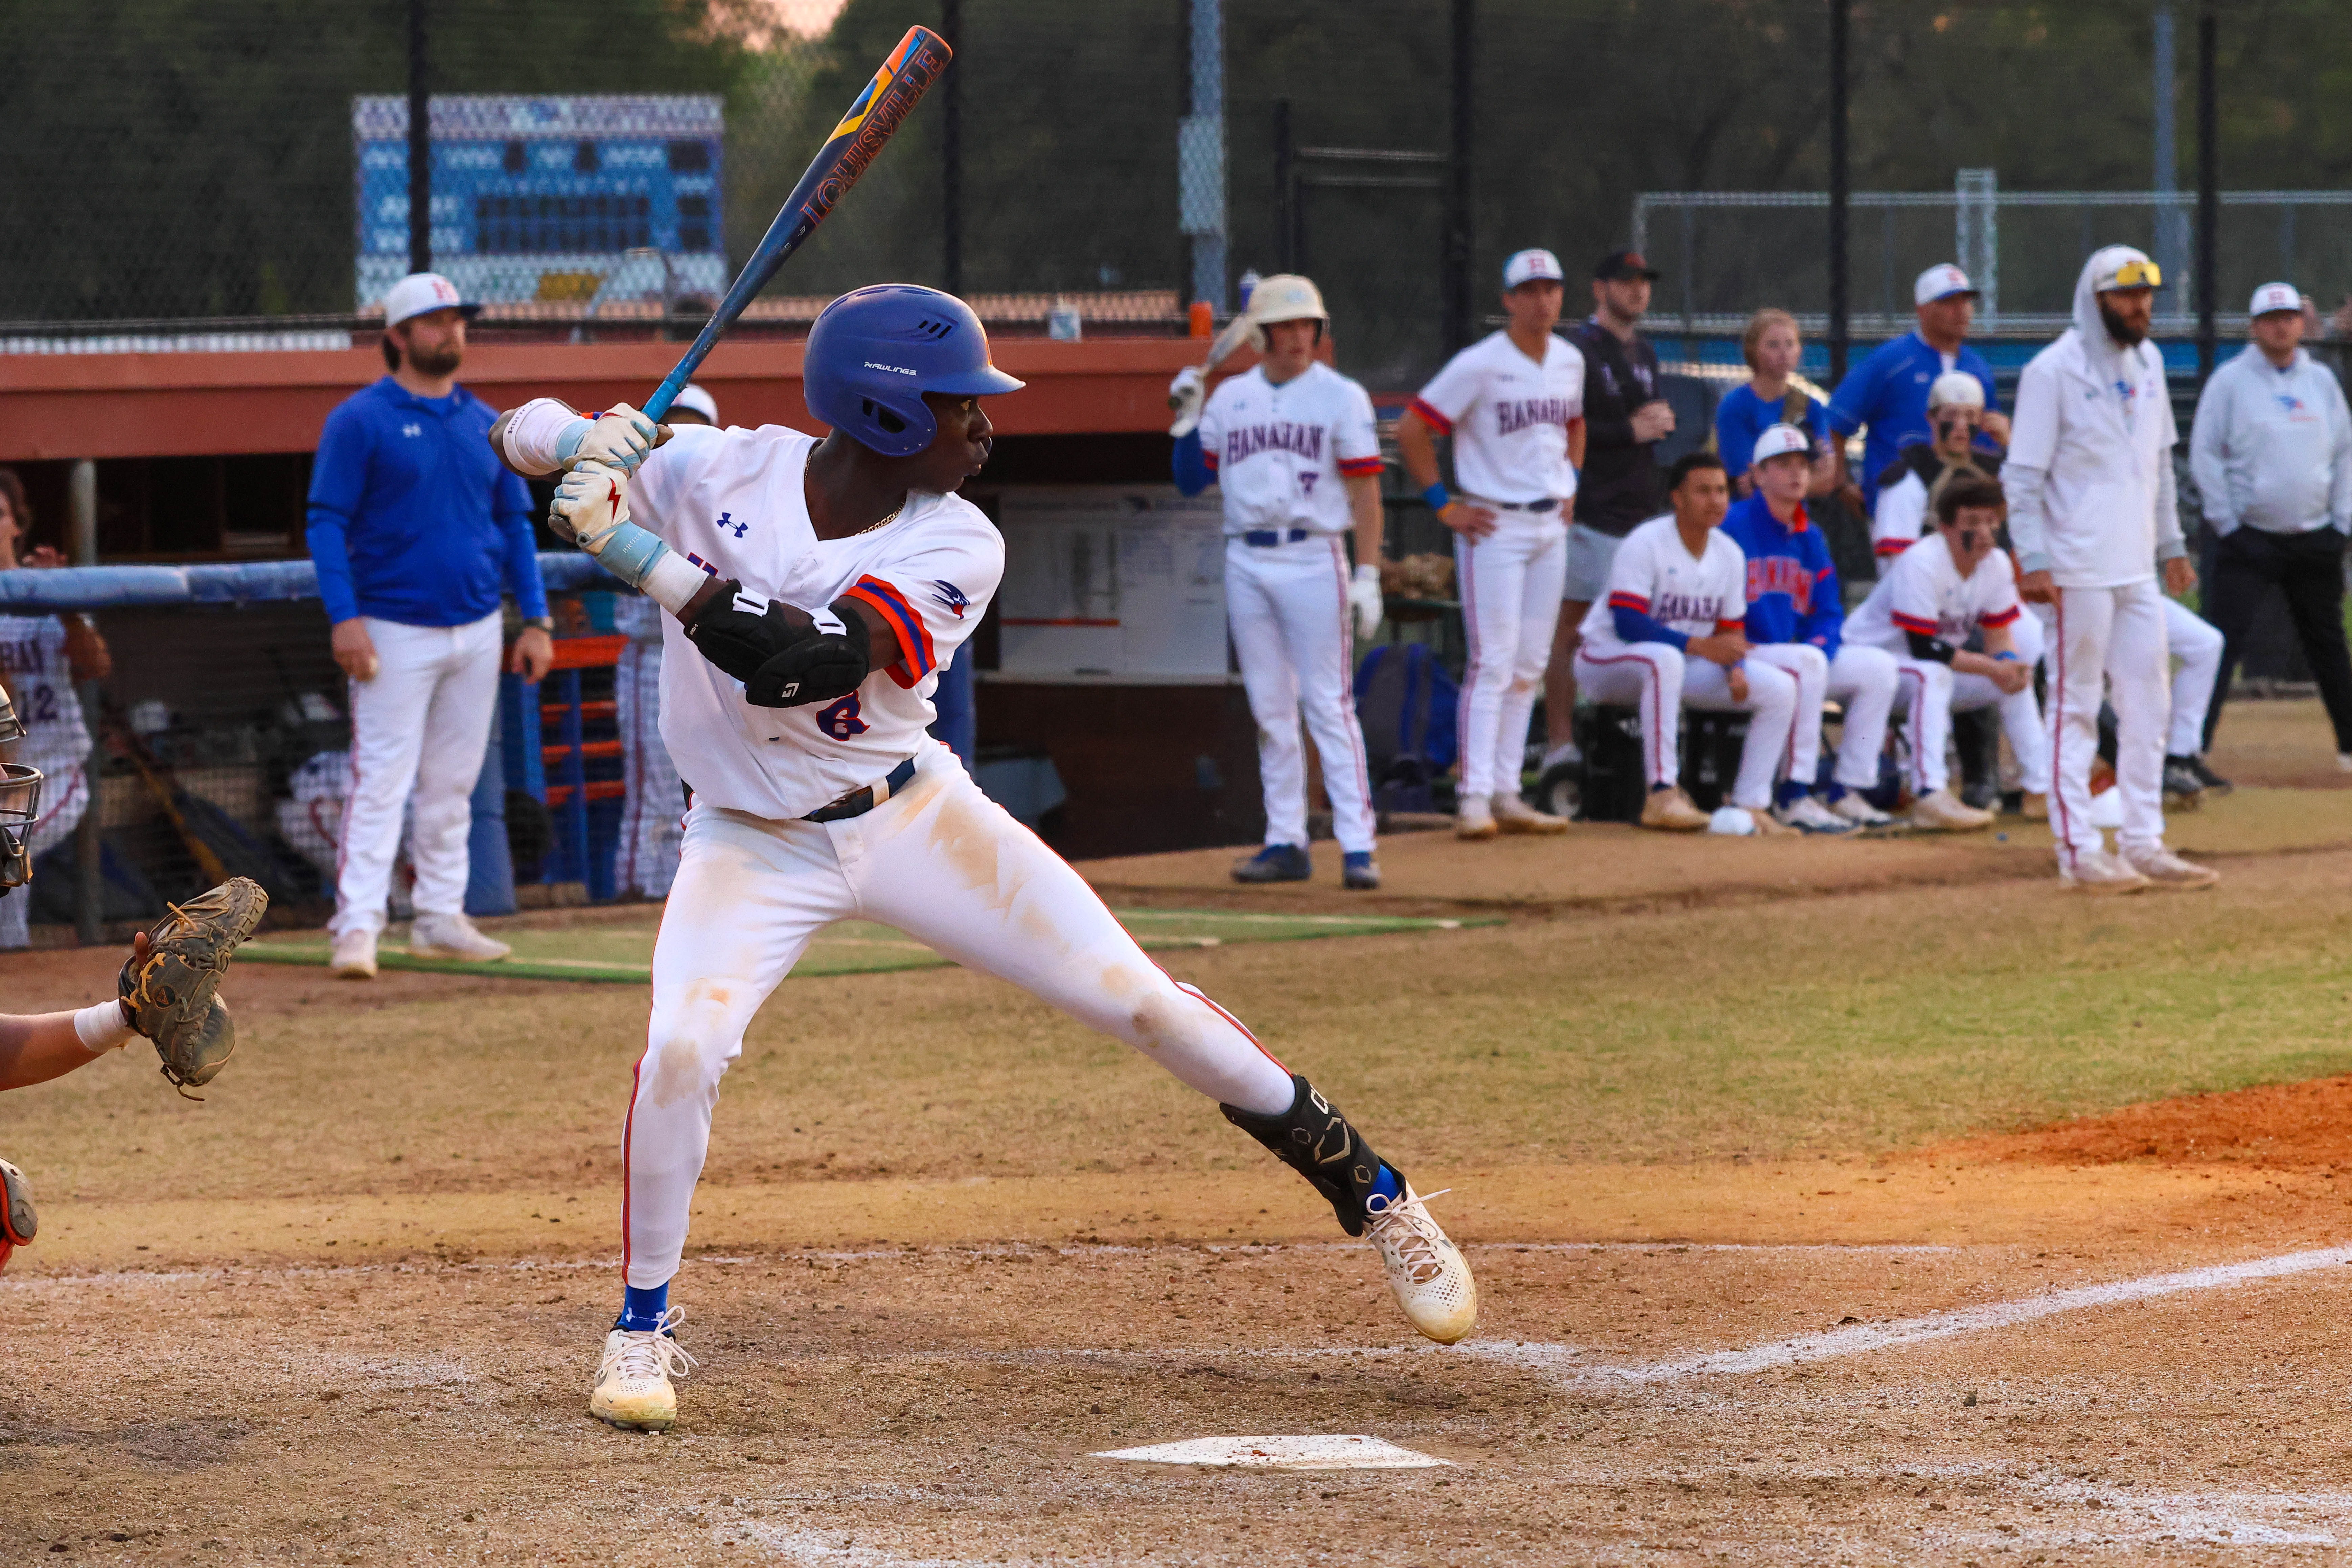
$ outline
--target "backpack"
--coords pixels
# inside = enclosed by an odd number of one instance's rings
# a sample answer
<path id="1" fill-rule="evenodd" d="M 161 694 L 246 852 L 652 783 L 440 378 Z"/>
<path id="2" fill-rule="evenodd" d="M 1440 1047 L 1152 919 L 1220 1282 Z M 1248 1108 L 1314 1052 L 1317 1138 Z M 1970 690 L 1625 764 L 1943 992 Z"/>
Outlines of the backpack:
<path id="1" fill-rule="evenodd" d="M 1425 644 L 1376 646 L 1359 664 L 1354 681 L 1355 702 L 1370 767 L 1375 807 L 1381 814 L 1435 811 L 1434 783 L 1454 764 L 1458 751 L 1455 721 L 1458 689 Z"/>

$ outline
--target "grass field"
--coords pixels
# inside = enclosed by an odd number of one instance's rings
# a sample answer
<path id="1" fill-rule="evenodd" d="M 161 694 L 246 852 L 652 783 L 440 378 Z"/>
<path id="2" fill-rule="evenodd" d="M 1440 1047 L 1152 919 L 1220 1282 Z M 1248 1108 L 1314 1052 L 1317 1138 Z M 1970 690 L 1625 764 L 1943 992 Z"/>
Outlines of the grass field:
<path id="1" fill-rule="evenodd" d="M 2068 898 L 2017 844 L 1829 846 L 1797 877 L 1781 845 L 1675 844 L 1600 830 L 1523 854 L 1507 922 L 1291 942 L 1225 941 L 1199 910 L 1149 910 L 1137 923 L 1220 942 L 1158 952 L 1335 1096 L 1467 1242 L 1486 1298 L 1479 1335 L 1453 1352 L 1412 1339 L 1371 1264 L 1302 1184 L 1150 1065 L 984 977 L 950 967 L 796 978 L 769 1003 L 726 1080 L 678 1299 L 698 1368 L 672 1436 L 632 1440 L 585 1420 L 585 1380 L 616 1295 L 617 1139 L 646 1005 L 633 986 L 399 972 L 354 986 L 303 964 L 239 964 L 230 981 L 246 1043 L 201 1106 L 176 1100 L 132 1052 L 0 1103 L 0 1152 L 34 1173 L 45 1228 L 0 1281 L 0 1308 L 27 1346 L 0 1405 L 0 1559 L 183 1562 L 627 1560 L 901 1568 L 963 1563 L 2321 1561 L 2352 1544 L 2352 863 L 2337 799 L 2285 775 L 2182 826 L 2230 849 L 2213 893 L 2101 902 Z M 1098 1450 L 1221 1435 L 1364 1433 L 1450 1462 L 1444 1468 L 1328 1474 L 1174 1469 L 1092 1458 Z M 1495 847 L 1397 840 L 1391 910 L 1495 881 Z M 106 994 L 112 954 L 0 959 L 14 1005 L 65 1005 Z M 522 924 L 530 951 L 626 961 L 642 930 Z M 1105 865 L 1097 879 L 1183 898 L 1222 872 Z M 1336 893 L 1213 910 L 1235 929 L 1291 929 Z M 2248 740 L 2293 762 L 2290 727 L 2264 712 Z"/>

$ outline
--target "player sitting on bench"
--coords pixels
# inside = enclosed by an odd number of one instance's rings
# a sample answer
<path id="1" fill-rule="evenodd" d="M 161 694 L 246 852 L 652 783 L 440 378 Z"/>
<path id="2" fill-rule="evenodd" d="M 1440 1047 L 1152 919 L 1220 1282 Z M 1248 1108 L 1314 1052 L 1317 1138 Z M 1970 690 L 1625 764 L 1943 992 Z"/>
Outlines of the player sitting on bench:
<path id="1" fill-rule="evenodd" d="M 1729 804 L 1745 809 L 1759 834 L 1791 833 L 1770 816 L 1774 774 L 1788 742 L 1797 702 L 1797 682 L 1786 671 L 1748 655 L 1744 628 L 1747 604 L 1745 560 L 1738 545 L 1718 531 L 1728 506 L 1728 482 L 1721 462 L 1713 453 L 1696 452 L 1680 458 L 1669 471 L 1671 513 L 1643 522 L 1628 535 L 1612 564 L 1606 597 L 1592 605 L 1582 625 L 1574 667 L 1579 687 L 1597 702 L 1639 705 L 1648 791 L 1641 818 L 1643 826 L 1676 831 L 1696 831 L 1710 823 L 1679 786 L 1678 724 L 1681 707 L 1743 710 L 1752 715 Z"/>
<path id="2" fill-rule="evenodd" d="M 1943 830 L 1982 828 L 1993 821 L 1991 814 L 1969 806 L 1948 790 L 1947 750 L 1951 712 L 2000 704 L 2026 791 L 2040 795 L 2049 788 L 2047 744 L 2032 684 L 2032 665 L 2021 657 L 2012 631 L 2022 613 L 2011 559 L 1996 543 L 2006 504 L 1999 480 L 1963 476 L 1946 486 L 1934 501 L 1937 532 L 1888 562 L 1879 584 L 1845 627 L 1848 643 L 1881 647 L 1895 655 L 1899 671 L 1897 705 L 1907 716 L 1914 826 Z M 1980 627 L 1984 652 L 1969 652 L 1963 645 Z"/>

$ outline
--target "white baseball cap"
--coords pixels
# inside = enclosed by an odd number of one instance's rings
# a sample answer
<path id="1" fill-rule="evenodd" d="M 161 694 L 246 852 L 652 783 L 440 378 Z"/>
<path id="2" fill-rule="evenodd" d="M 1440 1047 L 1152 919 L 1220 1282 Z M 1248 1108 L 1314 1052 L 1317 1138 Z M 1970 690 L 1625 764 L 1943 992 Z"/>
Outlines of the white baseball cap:
<path id="1" fill-rule="evenodd" d="M 1758 437 L 1751 457 L 1751 466 L 1759 466 L 1769 458 L 1790 454 L 1811 454 L 1811 439 L 1807 431 L 1797 426 L 1782 423 L 1769 427 Z"/>
<path id="2" fill-rule="evenodd" d="M 1563 280 L 1563 274 L 1556 256 L 1546 248 L 1530 248 L 1515 253 L 1507 259 L 1503 271 L 1503 286 L 1508 291 L 1532 279 Z"/>
<path id="3" fill-rule="evenodd" d="M 2299 291 L 2291 285 L 2284 282 L 2272 282 L 2261 286 L 2253 292 L 2248 313 L 2257 317 L 2264 314 L 2284 311 L 2301 313 L 2302 302 Z"/>
<path id="4" fill-rule="evenodd" d="M 1981 409 L 1986 406 L 1985 391 L 1979 379 L 1971 373 L 1955 370 L 1939 374 L 1930 385 L 1927 405 L 1930 408 L 1961 406 Z"/>
<path id="5" fill-rule="evenodd" d="M 1922 272 L 1915 281 L 1915 305 L 1920 306 L 1958 294 L 1976 295 L 1979 292 L 1961 268 L 1952 263 L 1939 263 Z"/>
<path id="6" fill-rule="evenodd" d="M 446 278 L 432 271 L 409 274 L 387 290 L 383 298 L 384 324 L 387 328 L 424 313 L 454 307 L 469 320 L 480 311 L 480 304 L 464 300 L 455 285 Z"/>
<path id="7" fill-rule="evenodd" d="M 682 408 L 699 414 L 714 426 L 719 424 L 716 401 L 708 391 L 695 384 L 688 384 L 674 399 L 671 405 L 673 409 Z"/>

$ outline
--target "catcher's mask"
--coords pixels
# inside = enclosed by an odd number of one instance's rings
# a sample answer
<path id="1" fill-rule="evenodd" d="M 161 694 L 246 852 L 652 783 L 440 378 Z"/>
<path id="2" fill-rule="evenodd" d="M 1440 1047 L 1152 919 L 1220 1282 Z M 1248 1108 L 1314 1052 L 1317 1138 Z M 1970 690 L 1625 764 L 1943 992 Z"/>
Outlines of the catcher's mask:
<path id="1" fill-rule="evenodd" d="M 0 763 L 0 897 L 30 882 L 31 866 L 26 840 L 38 816 L 39 798 L 44 774 L 37 769 L 23 763 Z M 0 687 L 0 744 L 19 740 L 26 733 L 4 687 Z"/>

